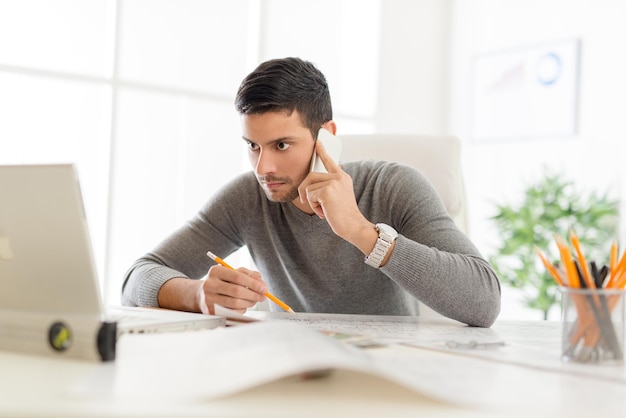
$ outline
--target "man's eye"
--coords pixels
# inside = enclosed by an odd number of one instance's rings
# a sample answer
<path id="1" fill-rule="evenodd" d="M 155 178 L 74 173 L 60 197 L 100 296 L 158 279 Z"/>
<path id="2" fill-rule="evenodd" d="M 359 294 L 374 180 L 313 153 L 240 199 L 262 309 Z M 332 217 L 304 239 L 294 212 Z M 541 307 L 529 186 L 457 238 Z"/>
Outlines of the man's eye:
<path id="1" fill-rule="evenodd" d="M 252 142 L 247 142 L 247 145 L 250 150 L 254 151 L 258 149 L 258 145 Z"/>
<path id="2" fill-rule="evenodd" d="M 279 150 L 285 150 L 289 148 L 290 146 L 290 144 L 282 142 L 279 142 L 277 146 Z"/>

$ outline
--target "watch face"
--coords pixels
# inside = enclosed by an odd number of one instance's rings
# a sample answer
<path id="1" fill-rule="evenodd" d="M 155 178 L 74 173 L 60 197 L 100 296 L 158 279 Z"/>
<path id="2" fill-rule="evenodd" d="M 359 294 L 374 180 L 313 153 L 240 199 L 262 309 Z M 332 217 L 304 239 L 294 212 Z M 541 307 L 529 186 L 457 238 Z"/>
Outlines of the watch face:
<path id="1" fill-rule="evenodd" d="M 387 224 L 379 223 L 380 224 L 376 224 L 377 229 L 381 232 L 385 234 L 389 235 L 393 237 L 397 237 L 398 234 L 396 230 Z"/>

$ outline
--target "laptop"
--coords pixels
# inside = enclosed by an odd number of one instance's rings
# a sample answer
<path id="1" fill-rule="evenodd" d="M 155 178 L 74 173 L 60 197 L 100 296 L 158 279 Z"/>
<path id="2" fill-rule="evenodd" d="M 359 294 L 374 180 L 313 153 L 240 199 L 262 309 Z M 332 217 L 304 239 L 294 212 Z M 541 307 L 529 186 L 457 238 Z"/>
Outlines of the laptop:
<path id="1" fill-rule="evenodd" d="M 115 359 L 115 343 L 123 334 L 183 331 L 194 329 L 209 329 L 226 325 L 223 317 L 160 309 L 119 307 L 112 313 L 104 308 L 98 280 L 76 167 L 72 164 L 50 164 L 46 165 L 0 165 L 0 349 L 94 360 L 109 361 Z"/>

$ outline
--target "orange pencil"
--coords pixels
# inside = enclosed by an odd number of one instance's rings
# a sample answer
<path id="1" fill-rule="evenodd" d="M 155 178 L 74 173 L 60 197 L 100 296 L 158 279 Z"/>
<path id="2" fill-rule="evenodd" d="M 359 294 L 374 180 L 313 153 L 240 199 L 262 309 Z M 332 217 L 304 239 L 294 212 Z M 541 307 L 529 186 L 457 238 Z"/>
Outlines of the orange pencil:
<path id="1" fill-rule="evenodd" d="M 578 312 L 579 321 L 576 328 L 570 337 L 571 345 L 576 345 L 581 338 L 588 332 L 589 325 L 593 323 L 593 315 L 589 307 L 585 302 L 581 295 L 571 295 L 573 301 Z M 566 270 L 566 274 L 568 278 L 569 287 L 574 288 L 581 288 L 580 278 L 577 271 L 569 248 L 566 242 L 562 237 L 555 235 L 555 240 L 561 255 L 562 262 Z M 588 339 L 585 339 L 585 345 L 589 345 Z"/>
<path id="2" fill-rule="evenodd" d="M 614 240 L 611 247 L 610 254 L 610 265 L 609 263 L 610 268 L 610 272 L 613 272 L 617 265 L 618 249 L 617 242 L 618 241 Z"/>
<path id="3" fill-rule="evenodd" d="M 555 235 L 555 240 L 560 252 L 562 262 L 565 268 L 569 286 L 575 288 L 580 288 L 580 279 L 577 272 L 572 258 L 571 253 L 566 243 L 562 237 Z"/>
<path id="4" fill-rule="evenodd" d="M 624 275 L 626 271 L 626 251 L 623 252 L 621 259 L 617 263 L 615 267 L 610 273 L 610 277 L 607 283 L 606 288 L 616 287 L 614 288 L 621 287 L 618 284 L 621 280 Z"/>
<path id="5" fill-rule="evenodd" d="M 611 287 L 614 289 L 624 289 L 622 288 L 626 287 L 626 274 L 622 274 L 615 280 L 615 284 L 614 282 Z"/>
<path id="6" fill-rule="evenodd" d="M 591 276 L 586 260 L 583 254 L 581 249 L 579 240 L 573 230 L 570 230 L 570 240 L 578 257 L 579 264 L 582 272 L 583 278 L 587 286 L 587 288 L 594 289 L 596 288 L 595 282 Z"/>
<path id="7" fill-rule="evenodd" d="M 546 269 L 560 286 L 565 286 L 563 280 L 560 276 L 553 264 L 551 264 L 542 252 L 536 247 L 535 246 L 535 251 L 541 260 L 544 265 Z"/>
<path id="8" fill-rule="evenodd" d="M 279 306 L 286 311 L 291 313 L 295 313 L 292 308 L 276 297 L 269 292 L 263 294 Z M 236 270 L 223 260 L 211 252 L 207 251 L 207 256 L 219 264 L 223 266 L 232 270 Z"/>

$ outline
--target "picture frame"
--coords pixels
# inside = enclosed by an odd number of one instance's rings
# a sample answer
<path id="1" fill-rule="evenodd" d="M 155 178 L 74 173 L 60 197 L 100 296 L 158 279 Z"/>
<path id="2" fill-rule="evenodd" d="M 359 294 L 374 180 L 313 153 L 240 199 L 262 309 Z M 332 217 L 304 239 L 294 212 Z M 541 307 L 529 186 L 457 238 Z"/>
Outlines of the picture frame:
<path id="1" fill-rule="evenodd" d="M 544 137 L 568 137 L 576 134 L 577 126 L 580 40 L 572 39 L 478 56 L 473 59 L 471 91 L 472 100 L 471 137 L 476 142 L 495 142 L 516 139 Z"/>

